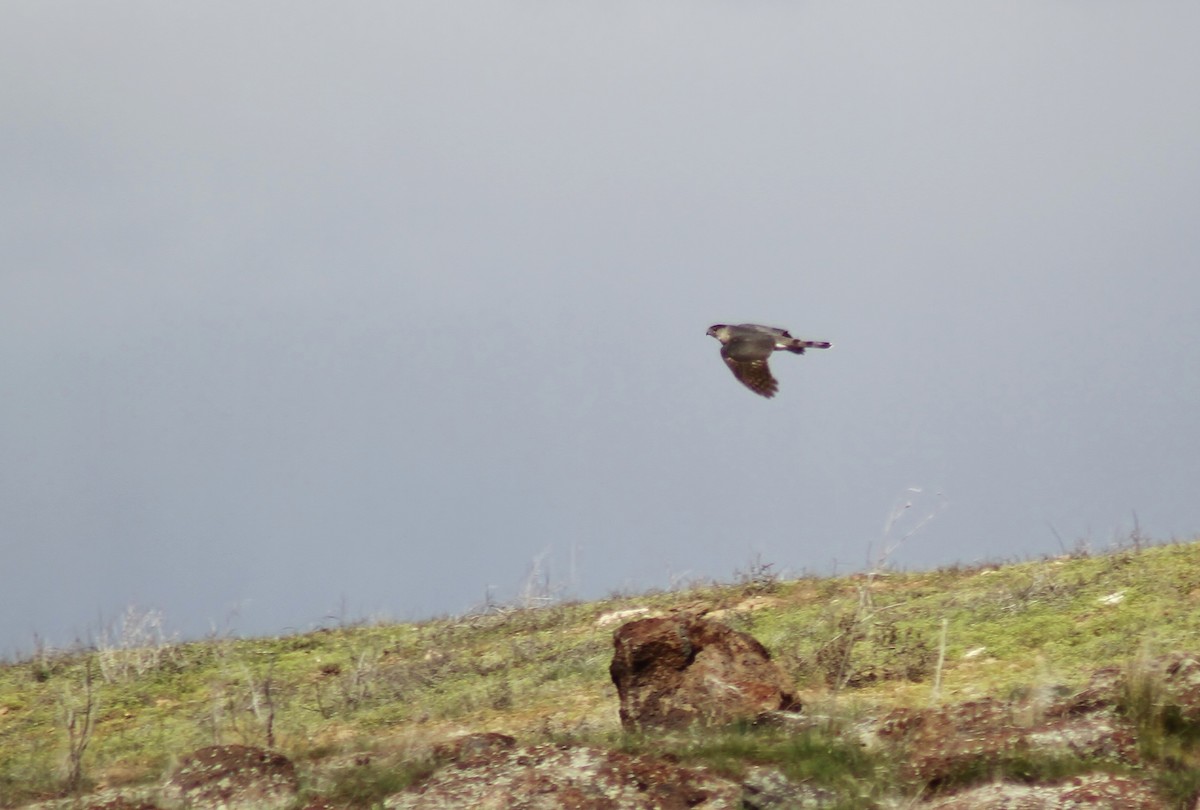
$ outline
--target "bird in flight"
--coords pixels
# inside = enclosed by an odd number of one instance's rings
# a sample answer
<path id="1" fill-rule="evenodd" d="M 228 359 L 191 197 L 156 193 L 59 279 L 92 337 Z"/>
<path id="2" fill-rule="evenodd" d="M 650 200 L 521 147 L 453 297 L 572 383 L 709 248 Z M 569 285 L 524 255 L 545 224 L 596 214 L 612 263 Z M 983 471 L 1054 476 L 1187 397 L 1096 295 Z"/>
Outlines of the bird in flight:
<path id="1" fill-rule="evenodd" d="M 714 337 L 722 344 L 721 356 L 736 378 L 755 393 L 767 398 L 773 397 L 778 389 L 778 383 L 772 375 L 767 360 L 774 351 L 783 350 L 802 355 L 806 348 L 828 348 L 833 344 L 823 341 L 813 341 L 794 338 L 786 330 L 754 324 L 727 325 L 717 324 L 708 328 L 707 335 Z"/>

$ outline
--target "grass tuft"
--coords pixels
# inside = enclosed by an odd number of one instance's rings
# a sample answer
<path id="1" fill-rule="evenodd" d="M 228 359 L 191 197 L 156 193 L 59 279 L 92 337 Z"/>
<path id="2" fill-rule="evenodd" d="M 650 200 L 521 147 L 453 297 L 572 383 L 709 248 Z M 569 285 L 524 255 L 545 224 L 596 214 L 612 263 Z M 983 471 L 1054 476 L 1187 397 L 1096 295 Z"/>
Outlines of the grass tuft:
<path id="1" fill-rule="evenodd" d="M 428 762 L 379 763 L 374 761 L 367 761 L 342 769 L 333 776 L 323 794 L 327 801 L 337 805 L 358 808 L 376 807 L 388 796 L 397 793 L 426 778 L 433 772 L 433 765 Z"/>

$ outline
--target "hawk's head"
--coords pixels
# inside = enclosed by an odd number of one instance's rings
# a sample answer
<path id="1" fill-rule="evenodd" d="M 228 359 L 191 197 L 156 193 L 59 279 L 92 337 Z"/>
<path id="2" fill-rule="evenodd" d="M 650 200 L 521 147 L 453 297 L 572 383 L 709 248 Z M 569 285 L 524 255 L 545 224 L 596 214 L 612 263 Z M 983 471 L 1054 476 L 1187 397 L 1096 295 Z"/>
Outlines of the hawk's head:
<path id="1" fill-rule="evenodd" d="M 728 326 L 724 324 L 717 324 L 712 326 L 708 329 L 706 334 L 723 342 L 727 337 Z"/>

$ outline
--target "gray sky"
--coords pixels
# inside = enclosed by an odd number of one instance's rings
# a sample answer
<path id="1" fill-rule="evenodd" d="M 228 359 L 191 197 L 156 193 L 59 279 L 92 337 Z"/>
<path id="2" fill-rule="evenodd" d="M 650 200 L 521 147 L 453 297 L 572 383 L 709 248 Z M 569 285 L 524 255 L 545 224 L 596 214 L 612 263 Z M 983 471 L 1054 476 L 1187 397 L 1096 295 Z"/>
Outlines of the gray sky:
<path id="1" fill-rule="evenodd" d="M 276 633 L 328 623 L 328 616 L 417 618 L 516 597 L 535 558 L 555 589 L 584 598 L 733 574 L 756 557 L 790 573 L 852 571 L 931 514 L 936 516 L 890 554 L 890 564 L 907 568 L 1055 553 L 1085 537 L 1098 549 L 1134 527 L 1162 540 L 1200 533 L 1200 113 L 1200 5 L 1168 2 L 824 3 L 42 2 L 14 0 L 0 10 L 0 655 L 91 636 L 129 605 L 161 612 L 171 633 Z M 782 390 L 769 402 L 739 386 L 722 364 L 707 326 L 748 320 L 835 343 L 834 349 L 772 362 Z M 911 500 L 889 534 L 888 514 Z"/>

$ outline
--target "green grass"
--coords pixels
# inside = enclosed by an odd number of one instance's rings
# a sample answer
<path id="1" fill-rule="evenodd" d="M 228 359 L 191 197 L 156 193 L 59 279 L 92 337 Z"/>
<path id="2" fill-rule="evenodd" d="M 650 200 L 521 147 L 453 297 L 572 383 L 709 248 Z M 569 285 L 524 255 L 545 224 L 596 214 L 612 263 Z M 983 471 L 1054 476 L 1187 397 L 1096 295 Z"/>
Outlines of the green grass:
<path id="1" fill-rule="evenodd" d="M 603 742 L 620 737 L 615 693 L 608 676 L 614 626 L 596 625 L 603 613 L 637 607 L 664 610 L 691 604 L 723 611 L 722 620 L 759 638 L 795 680 L 807 702 L 822 701 L 843 715 L 929 703 L 943 619 L 948 627 L 940 700 L 950 703 L 988 693 L 1000 697 L 1047 685 L 1081 686 L 1096 668 L 1166 651 L 1200 649 L 1200 544 L 1188 543 L 996 566 L 783 581 L 759 573 L 732 584 L 423 622 L 352 626 L 276 638 L 220 639 L 104 651 L 111 680 L 94 680 L 95 728 L 81 763 L 88 781 L 118 786 L 157 785 L 184 753 L 213 743 L 273 744 L 348 804 L 368 806 L 394 787 L 390 777 L 363 767 L 328 777 L 321 769 L 370 742 L 385 748 L 402 738 L 406 748 L 388 762 L 409 781 L 422 775 L 429 752 L 411 740 L 435 741 L 456 730 L 497 730 L 517 735 L 522 743 L 564 738 Z M 0 808 L 61 793 L 69 742 L 64 717 L 84 705 L 86 667 L 96 668 L 98 651 L 74 649 L 0 664 Z M 790 736 L 759 729 L 732 729 L 707 738 L 671 742 L 675 756 L 733 774 L 753 762 L 775 765 L 791 778 L 849 793 L 854 785 L 886 783 L 891 763 L 847 746 L 835 732 Z M 1198 784 L 1195 751 L 1200 739 L 1197 723 L 1177 713 L 1151 682 L 1141 697 L 1131 692 L 1123 709 L 1138 720 L 1148 760 L 1162 765 L 1163 782 L 1179 795 Z M 662 752 L 662 742 L 623 740 L 622 746 Z M 1101 600 L 1119 592 L 1115 605 Z"/>
<path id="2" fill-rule="evenodd" d="M 321 793 L 322 797 L 336 805 L 359 807 L 376 807 L 388 796 L 401 791 L 430 774 L 434 766 L 426 763 L 378 763 L 369 761 L 337 772 Z"/>
<path id="3" fill-rule="evenodd" d="M 953 793 L 957 789 L 995 781 L 1008 781 L 1027 784 L 1058 783 L 1073 777 L 1098 772 L 1124 773 L 1131 769 L 1115 766 L 1111 763 L 1070 756 L 1042 756 L 1034 757 L 1017 754 L 1008 754 L 989 760 L 969 760 L 952 769 L 935 784 L 926 785 L 924 792 L 928 795 L 941 795 Z"/>
<path id="4" fill-rule="evenodd" d="M 771 765 L 794 781 L 835 789 L 856 785 L 884 776 L 890 778 L 892 766 L 885 758 L 867 753 L 861 746 L 847 742 L 836 735 L 814 730 L 792 733 L 770 728 L 759 728 L 746 724 L 736 724 L 728 728 L 687 735 L 624 735 L 619 747 L 629 753 L 669 753 L 685 764 L 702 764 L 728 777 L 741 778 L 750 765 Z"/>

